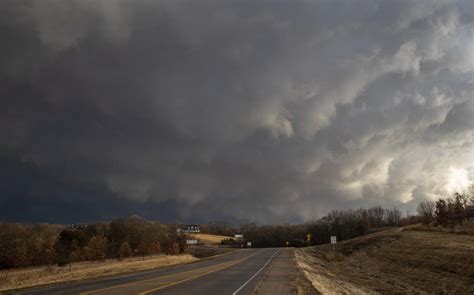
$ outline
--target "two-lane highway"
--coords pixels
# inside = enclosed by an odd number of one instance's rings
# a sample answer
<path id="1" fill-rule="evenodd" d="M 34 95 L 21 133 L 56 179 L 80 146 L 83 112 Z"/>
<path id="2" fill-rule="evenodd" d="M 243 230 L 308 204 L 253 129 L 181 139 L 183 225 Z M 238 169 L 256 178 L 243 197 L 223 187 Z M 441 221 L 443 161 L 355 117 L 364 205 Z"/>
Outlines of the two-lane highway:
<path id="1" fill-rule="evenodd" d="M 80 282 L 52 287 L 26 291 L 20 294 L 79 294 L 83 295 L 128 294 L 207 294 L 251 294 L 273 257 L 278 253 L 278 249 L 270 248 L 266 249 L 246 249 L 200 262 L 164 268 L 155 270 L 120 276 Z"/>

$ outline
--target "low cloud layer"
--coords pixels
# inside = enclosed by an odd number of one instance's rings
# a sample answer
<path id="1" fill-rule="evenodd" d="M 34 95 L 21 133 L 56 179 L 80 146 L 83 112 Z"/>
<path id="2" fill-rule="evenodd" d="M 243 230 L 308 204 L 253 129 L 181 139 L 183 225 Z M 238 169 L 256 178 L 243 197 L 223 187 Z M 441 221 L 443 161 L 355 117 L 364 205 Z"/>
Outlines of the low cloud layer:
<path id="1" fill-rule="evenodd" d="M 99 219 L 129 213 L 131 207 L 158 219 L 200 221 L 223 219 L 235 221 L 296 222 L 314 219 L 333 209 L 378 205 L 413 210 L 419 200 L 446 197 L 474 182 L 474 1 L 284 1 L 271 3 L 244 1 L 50 1 L 2 1 L 0 12 L 0 157 L 1 173 L 7 181 L 0 186 L 0 202 L 8 219 L 27 220 L 68 220 L 61 212 L 76 207 L 88 213 L 74 215 L 74 219 Z"/>

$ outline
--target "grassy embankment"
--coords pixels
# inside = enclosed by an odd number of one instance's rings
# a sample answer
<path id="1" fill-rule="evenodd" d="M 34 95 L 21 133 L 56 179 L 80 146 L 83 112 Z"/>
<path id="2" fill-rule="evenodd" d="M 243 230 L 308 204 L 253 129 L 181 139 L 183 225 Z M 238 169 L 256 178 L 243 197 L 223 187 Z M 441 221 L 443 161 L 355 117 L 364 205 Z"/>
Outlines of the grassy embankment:
<path id="1" fill-rule="evenodd" d="M 187 255 L 157 255 L 155 256 L 126 258 L 122 260 L 112 259 L 101 262 L 78 262 L 62 267 L 55 266 L 47 267 L 32 267 L 21 269 L 4 270 L 0 271 L 0 291 L 45 285 L 54 284 L 63 282 L 80 280 L 127 273 L 152 269 L 160 267 L 185 263 L 197 260 L 197 258 Z"/>
<path id="2" fill-rule="evenodd" d="M 201 243 L 205 245 L 220 245 L 222 240 L 232 238 L 232 237 L 216 235 L 206 234 L 192 234 L 193 238 L 197 239 Z"/>
<path id="3" fill-rule="evenodd" d="M 416 224 L 408 226 L 405 227 L 404 230 L 423 231 L 430 231 L 450 233 L 461 234 L 474 235 L 474 220 L 469 220 L 471 221 L 466 221 L 461 225 L 457 224 L 452 226 L 442 227 L 444 226 L 436 226 L 430 225 Z"/>
<path id="4" fill-rule="evenodd" d="M 440 293 L 461 294 L 474 294 L 474 236 L 432 231 L 407 231 L 391 230 L 368 235 L 338 243 L 336 249 L 336 261 L 335 263 L 331 245 L 324 245 L 297 250 L 296 255 L 298 264 L 316 289 L 324 294 L 337 293 L 363 294 L 378 293 L 423 293 L 436 294 Z"/>

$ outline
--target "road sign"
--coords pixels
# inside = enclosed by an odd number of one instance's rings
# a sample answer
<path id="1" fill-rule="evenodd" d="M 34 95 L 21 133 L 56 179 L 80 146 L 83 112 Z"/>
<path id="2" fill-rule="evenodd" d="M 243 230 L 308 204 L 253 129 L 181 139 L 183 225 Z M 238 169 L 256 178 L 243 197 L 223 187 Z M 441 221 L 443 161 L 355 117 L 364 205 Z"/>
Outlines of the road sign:
<path id="1" fill-rule="evenodd" d="M 196 245 L 198 242 L 198 240 L 186 240 L 186 244 L 191 245 Z"/>
<path id="2" fill-rule="evenodd" d="M 311 237 L 312 237 L 311 233 L 309 233 L 306 235 L 307 239 L 308 246 L 310 246 Z"/>
<path id="3" fill-rule="evenodd" d="M 247 247 L 251 247 L 252 243 L 251 242 L 247 242 Z"/>
<path id="4" fill-rule="evenodd" d="M 243 238 L 243 235 L 241 234 L 235 234 L 234 237 L 237 238 Z"/>
<path id="5" fill-rule="evenodd" d="M 199 226 L 197 225 L 188 225 L 183 229 L 181 230 L 187 233 L 199 233 L 200 231 Z"/>
<path id="6" fill-rule="evenodd" d="M 337 241 L 337 237 L 335 236 L 331 236 L 331 243 L 333 248 L 334 262 L 335 264 L 336 262 L 336 251 L 335 249 Z"/>

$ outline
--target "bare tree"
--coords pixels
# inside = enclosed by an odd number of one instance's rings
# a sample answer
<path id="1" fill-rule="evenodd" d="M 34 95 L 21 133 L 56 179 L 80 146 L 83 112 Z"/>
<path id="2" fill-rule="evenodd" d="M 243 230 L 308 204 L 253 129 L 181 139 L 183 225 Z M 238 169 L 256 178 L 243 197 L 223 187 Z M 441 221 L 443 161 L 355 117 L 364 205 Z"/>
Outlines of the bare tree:
<path id="1" fill-rule="evenodd" d="M 454 197 L 455 195 L 453 206 L 453 220 L 459 222 L 462 226 L 463 221 L 465 217 L 465 207 L 467 203 L 467 200 L 465 196 L 458 193 L 455 193 Z"/>
<path id="2" fill-rule="evenodd" d="M 118 251 L 117 255 L 119 258 L 123 258 L 132 256 L 133 252 L 128 242 L 123 242 L 120 247 Z"/>
<path id="3" fill-rule="evenodd" d="M 385 215 L 386 223 L 388 226 L 398 226 L 400 225 L 401 213 L 399 209 L 395 207 L 392 209 L 388 209 L 384 210 L 386 211 Z"/>
<path id="4" fill-rule="evenodd" d="M 419 216 L 422 217 L 424 225 L 425 224 L 429 224 L 434 221 L 436 207 L 436 203 L 432 201 L 423 201 L 418 204 L 417 211 Z"/>
<path id="5" fill-rule="evenodd" d="M 107 240 L 105 237 L 99 236 L 95 236 L 90 239 L 89 244 L 85 247 L 85 251 L 86 259 L 93 260 L 104 260 L 106 256 L 107 244 Z"/>
<path id="6" fill-rule="evenodd" d="M 436 201 L 436 208 L 435 212 L 436 218 L 436 222 L 439 226 L 440 225 L 446 226 L 449 220 L 449 211 L 447 202 L 443 199 L 438 199 L 440 200 Z"/>
<path id="7" fill-rule="evenodd" d="M 468 202 L 470 206 L 474 205 L 474 184 L 471 184 L 468 188 L 464 195 L 465 195 Z"/>

